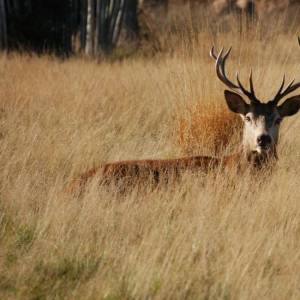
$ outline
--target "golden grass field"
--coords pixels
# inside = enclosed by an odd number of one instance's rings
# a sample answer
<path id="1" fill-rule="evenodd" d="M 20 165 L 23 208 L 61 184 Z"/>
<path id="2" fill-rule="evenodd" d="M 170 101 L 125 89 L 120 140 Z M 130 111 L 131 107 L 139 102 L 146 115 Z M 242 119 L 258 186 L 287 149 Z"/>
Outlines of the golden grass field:
<path id="1" fill-rule="evenodd" d="M 14 54 L 0 56 L 0 287 L 1 299 L 272 299 L 300 299 L 300 136 L 300 114 L 285 121 L 281 130 L 278 166 L 270 173 L 253 178 L 248 174 L 238 175 L 227 173 L 194 174 L 186 173 L 181 181 L 155 188 L 133 189 L 130 193 L 120 194 L 116 190 L 99 187 L 93 181 L 84 195 L 79 198 L 63 192 L 70 181 L 84 171 L 105 161 L 152 158 L 174 158 L 182 155 L 231 153 L 239 145 L 231 142 L 239 138 L 239 125 L 227 111 L 223 95 L 224 87 L 215 76 L 214 63 L 208 56 L 211 45 L 233 47 L 228 66 L 231 78 L 238 69 L 244 82 L 252 66 L 257 93 L 264 100 L 271 98 L 279 87 L 283 73 L 287 73 L 287 79 L 300 79 L 300 49 L 297 45 L 298 27 L 292 21 L 288 27 L 277 18 L 272 27 L 263 28 L 264 24 L 256 23 L 252 29 L 239 28 L 234 21 L 226 29 L 210 30 L 209 26 L 201 32 L 191 33 L 188 38 L 170 45 L 172 51 L 151 58 L 142 56 L 114 62 L 107 61 L 99 62 L 78 57 L 63 61 L 52 57 Z"/>

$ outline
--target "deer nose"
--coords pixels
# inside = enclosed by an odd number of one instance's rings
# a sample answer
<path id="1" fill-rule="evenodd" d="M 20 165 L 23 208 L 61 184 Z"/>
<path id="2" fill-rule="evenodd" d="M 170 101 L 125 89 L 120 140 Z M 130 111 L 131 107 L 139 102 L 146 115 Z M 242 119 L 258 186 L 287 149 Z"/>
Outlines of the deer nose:
<path id="1" fill-rule="evenodd" d="M 265 134 L 260 136 L 257 139 L 257 144 L 262 147 L 265 147 L 271 144 L 271 137 L 268 135 Z"/>

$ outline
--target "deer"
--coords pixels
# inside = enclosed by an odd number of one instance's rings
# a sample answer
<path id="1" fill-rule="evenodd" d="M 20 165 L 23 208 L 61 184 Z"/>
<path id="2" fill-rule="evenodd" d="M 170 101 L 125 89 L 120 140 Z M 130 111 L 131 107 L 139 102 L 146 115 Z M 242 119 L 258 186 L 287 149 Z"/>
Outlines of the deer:
<path id="1" fill-rule="evenodd" d="M 291 93 L 297 90 L 300 86 L 300 82 L 296 83 L 293 79 L 285 88 L 285 74 L 283 77 L 282 82 L 276 94 L 272 99 L 265 103 L 259 100 L 255 94 L 251 69 L 249 79 L 250 89 L 245 88 L 241 82 L 238 73 L 236 75 L 236 83 L 229 79 L 226 74 L 225 67 L 226 62 L 231 52 L 231 47 L 227 52 L 223 49 L 217 54 L 213 46 L 209 54 L 215 61 L 215 70 L 218 78 L 228 89 L 224 90 L 224 95 L 228 109 L 232 112 L 240 115 L 243 123 L 243 132 L 241 145 L 236 153 L 226 156 L 221 157 L 205 156 L 193 156 L 170 159 L 153 159 L 121 161 L 105 163 L 84 173 L 71 184 L 71 191 L 78 190 L 82 191 L 90 180 L 97 177 L 100 184 L 107 184 L 114 182 L 125 181 L 128 186 L 142 179 L 150 180 L 155 183 L 167 181 L 171 177 L 176 178 L 186 171 L 206 173 L 216 168 L 241 170 L 246 169 L 260 170 L 265 167 L 272 164 L 278 160 L 277 152 L 276 150 L 278 141 L 280 125 L 283 119 L 296 114 L 300 108 L 300 95 L 290 97 L 279 105 L 280 101 Z"/>

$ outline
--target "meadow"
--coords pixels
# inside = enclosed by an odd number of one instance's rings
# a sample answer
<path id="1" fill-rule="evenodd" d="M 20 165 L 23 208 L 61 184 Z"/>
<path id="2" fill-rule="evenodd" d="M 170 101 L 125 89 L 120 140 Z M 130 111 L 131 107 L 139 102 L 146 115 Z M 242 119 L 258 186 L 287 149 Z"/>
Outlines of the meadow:
<path id="1" fill-rule="evenodd" d="M 224 87 L 217 78 L 209 51 L 213 43 L 217 48 L 233 46 L 227 68 L 231 78 L 239 71 L 244 83 L 252 67 L 257 95 L 266 101 L 276 93 L 285 72 L 288 79 L 300 79 L 300 49 L 297 43 L 298 24 L 284 16 L 276 19 L 272 26 L 256 21 L 249 27 L 246 22 L 234 19 L 219 27 L 212 28 L 208 20 L 205 28 L 198 31 L 174 32 L 164 39 L 164 46 L 170 50 L 154 56 L 137 55 L 126 59 L 97 61 L 78 56 L 65 61 L 54 57 L 12 53 L 0 57 L 0 298 L 5 299 L 243 299 L 300 299 L 300 206 L 299 202 L 300 148 L 300 115 L 285 120 L 281 129 L 278 164 L 272 172 L 254 177 L 247 173 L 239 175 L 224 172 L 186 173 L 180 181 L 154 188 L 135 189 L 125 194 L 99 186 L 93 181 L 83 196 L 79 197 L 64 192 L 65 187 L 83 171 L 108 161 L 153 158 L 174 158 L 187 155 L 221 155 L 234 152 L 239 145 L 240 135 L 240 123 L 226 108 L 223 93 Z"/>

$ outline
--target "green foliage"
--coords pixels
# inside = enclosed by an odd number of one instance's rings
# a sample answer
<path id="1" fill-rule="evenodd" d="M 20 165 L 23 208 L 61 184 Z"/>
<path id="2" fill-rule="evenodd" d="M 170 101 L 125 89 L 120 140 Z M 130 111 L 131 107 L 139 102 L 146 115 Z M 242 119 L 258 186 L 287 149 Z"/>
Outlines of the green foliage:
<path id="1" fill-rule="evenodd" d="M 81 284 L 89 280 L 98 269 L 100 261 L 99 259 L 92 258 L 88 258 L 80 260 L 77 260 L 73 258 L 60 258 L 53 262 L 39 262 L 35 267 L 31 276 L 27 278 L 26 284 L 29 288 L 30 294 L 30 298 L 35 299 L 44 299 L 50 294 L 56 297 L 63 297 L 75 287 L 76 285 Z"/>
<path id="2" fill-rule="evenodd" d="M 28 249 L 31 245 L 33 243 L 34 237 L 34 229 L 30 227 L 26 226 L 23 226 L 19 228 L 16 233 L 15 246 L 16 248 L 21 249 L 28 250 Z"/>

